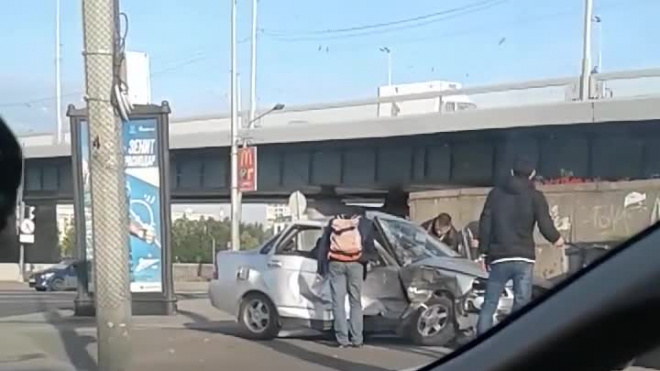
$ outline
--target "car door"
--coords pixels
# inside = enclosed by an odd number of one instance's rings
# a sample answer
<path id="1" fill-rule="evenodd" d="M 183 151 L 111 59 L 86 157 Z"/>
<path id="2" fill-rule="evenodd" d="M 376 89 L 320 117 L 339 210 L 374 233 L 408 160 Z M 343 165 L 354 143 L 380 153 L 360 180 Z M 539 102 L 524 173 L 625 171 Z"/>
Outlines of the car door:
<path id="1" fill-rule="evenodd" d="M 77 276 L 76 267 L 75 263 L 71 263 L 65 270 L 64 274 L 64 278 L 65 288 L 68 290 L 77 288 Z"/>
<path id="2" fill-rule="evenodd" d="M 283 236 L 269 256 L 267 272 L 268 278 L 277 284 L 272 285 L 271 294 L 280 316 L 312 320 L 319 320 L 330 319 L 329 314 L 331 304 L 328 283 L 318 278 L 317 273 L 317 261 L 315 255 L 315 248 L 322 233 L 322 226 L 300 225 L 293 225 Z"/>
<path id="3" fill-rule="evenodd" d="M 369 257 L 367 276 L 362 288 L 362 304 L 365 316 L 382 316 L 386 318 L 398 318 L 404 311 L 408 304 L 407 298 L 400 280 L 399 272 L 400 266 L 388 251 L 383 237 L 374 222 L 374 243 L 376 250 L 376 254 Z"/>

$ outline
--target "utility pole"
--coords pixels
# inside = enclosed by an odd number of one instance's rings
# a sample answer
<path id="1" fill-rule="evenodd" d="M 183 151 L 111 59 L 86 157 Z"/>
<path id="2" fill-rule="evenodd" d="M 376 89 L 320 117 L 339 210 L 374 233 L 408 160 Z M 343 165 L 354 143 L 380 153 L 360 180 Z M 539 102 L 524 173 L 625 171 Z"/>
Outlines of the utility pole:
<path id="1" fill-rule="evenodd" d="M 230 132 L 231 142 L 230 156 L 231 166 L 230 194 L 231 202 L 231 248 L 236 251 L 240 250 L 240 206 L 238 180 L 238 158 L 237 154 L 238 136 L 237 97 L 237 84 L 236 33 L 236 0 L 231 0 L 231 73 L 231 105 L 231 134 Z"/>
<path id="2" fill-rule="evenodd" d="M 588 100 L 590 96 L 591 68 L 591 37 L 593 5 L 593 0 L 585 0 L 584 24 L 583 37 L 583 52 L 582 67 L 580 87 L 580 100 Z"/>
<path id="3" fill-rule="evenodd" d="M 250 78 L 251 76 L 250 91 L 250 103 L 248 121 L 248 128 L 252 128 L 254 124 L 253 121 L 255 117 L 256 107 L 256 54 L 257 34 L 257 30 L 258 0 L 252 0 L 252 23 L 251 46 L 251 71 Z"/>
<path id="4" fill-rule="evenodd" d="M 56 99 L 57 131 L 56 139 L 58 144 L 62 143 L 63 135 L 63 128 L 61 106 L 61 53 L 60 20 L 61 16 L 60 5 L 60 0 L 56 0 Z"/>
<path id="5" fill-rule="evenodd" d="M 20 282 L 24 282 L 25 268 L 25 247 L 24 243 L 20 240 L 21 230 L 20 226 L 25 218 L 25 212 L 26 206 L 24 201 L 24 197 L 25 167 L 25 157 L 24 155 L 20 157 L 22 162 L 21 169 L 21 177 L 20 186 L 18 192 L 18 201 L 17 199 L 18 212 L 16 216 L 18 218 L 17 225 L 17 236 L 19 236 L 19 270 L 20 268 L 19 278 Z M 23 143 L 21 143 L 21 152 L 25 155 L 25 149 Z"/>
<path id="6" fill-rule="evenodd" d="M 129 369 L 132 349 L 130 332 L 131 320 L 131 299 L 129 286 L 128 255 L 128 207 L 126 195 L 121 137 L 121 122 L 115 114 L 111 93 L 117 81 L 118 35 L 118 0 L 83 0 L 84 49 L 86 81 L 87 117 L 89 125 L 91 190 L 93 234 L 94 241 L 95 301 L 97 328 L 99 369 L 105 371 L 121 371 Z"/>

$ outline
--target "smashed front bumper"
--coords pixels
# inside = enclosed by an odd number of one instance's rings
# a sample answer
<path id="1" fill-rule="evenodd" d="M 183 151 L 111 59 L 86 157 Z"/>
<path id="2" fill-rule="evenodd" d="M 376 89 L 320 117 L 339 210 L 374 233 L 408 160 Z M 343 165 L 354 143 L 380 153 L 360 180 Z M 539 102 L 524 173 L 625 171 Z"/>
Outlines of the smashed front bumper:
<path id="1" fill-rule="evenodd" d="M 454 319 L 458 330 L 463 331 L 472 331 L 476 329 L 479 313 L 484 302 L 485 286 L 484 281 L 476 278 L 471 289 L 464 295 L 454 299 Z M 408 292 L 411 302 L 402 315 L 402 327 L 408 324 L 408 319 L 417 311 L 426 307 L 426 303 L 435 295 L 432 291 L 409 288 Z M 505 317 L 511 313 L 513 302 L 513 293 L 511 287 L 506 287 L 499 301 L 497 309 L 495 314 L 494 323 L 498 323 Z"/>

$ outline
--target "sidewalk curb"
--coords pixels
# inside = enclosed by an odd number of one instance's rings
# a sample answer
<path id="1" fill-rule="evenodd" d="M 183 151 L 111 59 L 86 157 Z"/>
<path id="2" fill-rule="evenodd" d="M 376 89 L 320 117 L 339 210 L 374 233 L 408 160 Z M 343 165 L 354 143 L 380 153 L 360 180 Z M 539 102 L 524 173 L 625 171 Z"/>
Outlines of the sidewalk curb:
<path id="1" fill-rule="evenodd" d="M 19 320 L 15 321 L 6 321 L 0 322 L 0 328 L 3 327 L 19 326 L 23 328 L 33 328 L 46 327 L 52 329 L 57 329 L 61 328 L 74 327 L 78 329 L 96 329 L 96 321 L 90 321 L 66 320 L 58 323 L 54 323 L 31 321 L 24 321 Z M 134 329 L 170 329 L 174 330 L 178 329 L 201 330 L 213 330 L 218 328 L 217 324 L 212 322 L 208 323 L 191 322 L 184 323 L 146 323 L 134 322 L 131 327 Z"/>

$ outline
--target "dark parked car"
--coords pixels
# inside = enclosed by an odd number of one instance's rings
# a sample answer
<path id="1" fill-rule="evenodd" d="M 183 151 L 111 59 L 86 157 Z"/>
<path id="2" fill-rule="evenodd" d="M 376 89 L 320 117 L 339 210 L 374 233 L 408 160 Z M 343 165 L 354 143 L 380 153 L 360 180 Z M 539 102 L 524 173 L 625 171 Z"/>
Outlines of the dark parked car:
<path id="1" fill-rule="evenodd" d="M 36 272 L 30 275 L 29 280 L 30 287 L 34 288 L 38 291 L 62 291 L 75 290 L 77 286 L 76 261 L 72 260 L 65 260 L 45 270 Z"/>

